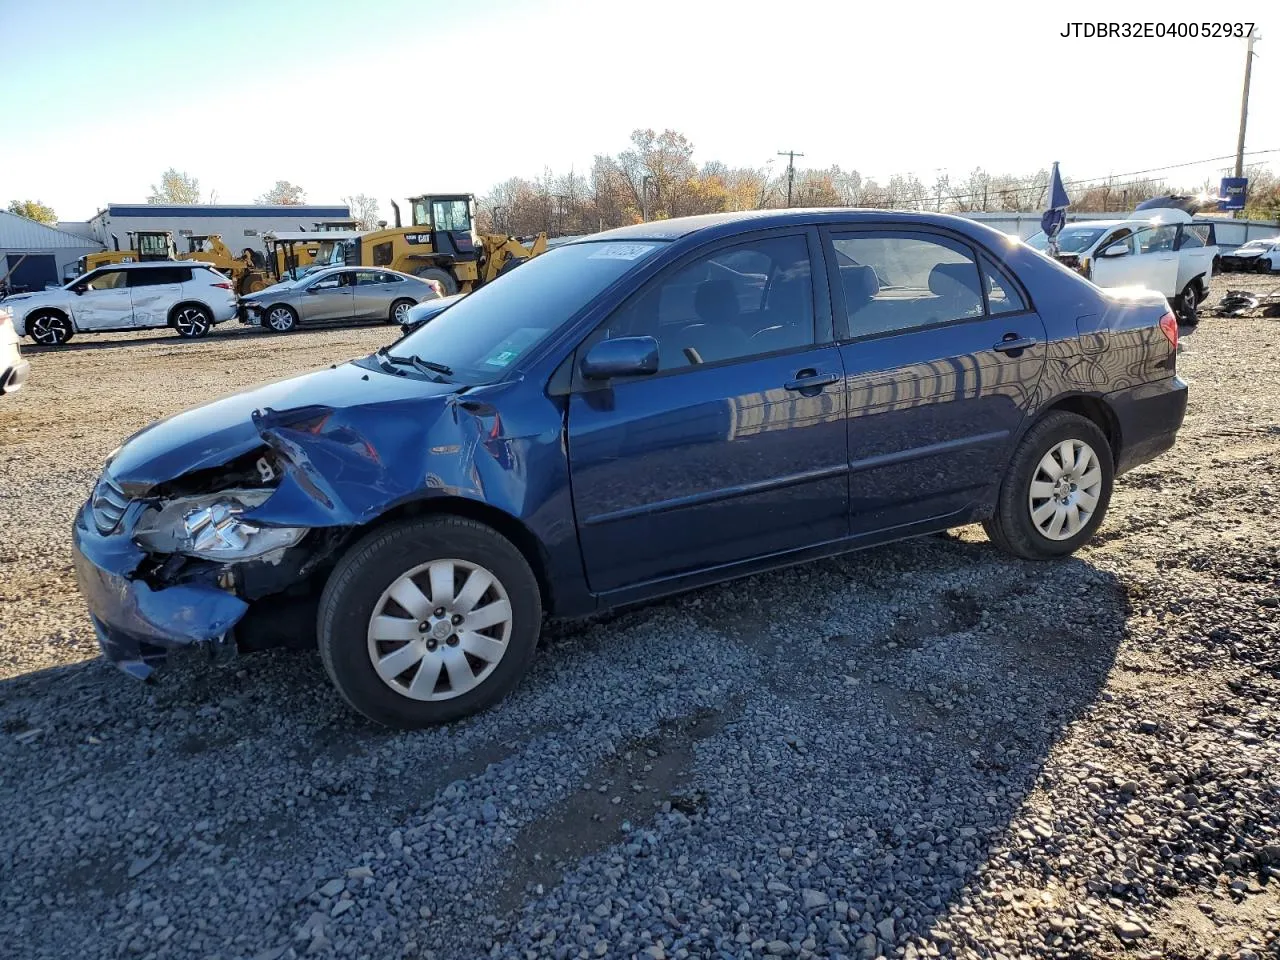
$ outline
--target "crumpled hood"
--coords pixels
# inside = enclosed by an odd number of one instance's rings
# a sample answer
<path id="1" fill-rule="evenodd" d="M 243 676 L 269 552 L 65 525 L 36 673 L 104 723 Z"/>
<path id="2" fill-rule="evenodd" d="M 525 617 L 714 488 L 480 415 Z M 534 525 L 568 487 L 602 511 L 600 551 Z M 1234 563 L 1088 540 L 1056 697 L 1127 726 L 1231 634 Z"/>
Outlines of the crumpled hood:
<path id="1" fill-rule="evenodd" d="M 434 419 L 429 407 L 462 388 L 458 384 L 433 382 L 416 377 L 387 374 L 348 363 L 244 391 L 183 412 L 150 425 L 127 439 L 107 469 L 118 484 L 137 492 L 194 471 L 217 466 L 258 447 L 268 446 L 260 426 L 295 411 L 314 417 L 319 412 L 385 407 L 387 416 L 402 417 L 407 411 L 425 427 Z"/>

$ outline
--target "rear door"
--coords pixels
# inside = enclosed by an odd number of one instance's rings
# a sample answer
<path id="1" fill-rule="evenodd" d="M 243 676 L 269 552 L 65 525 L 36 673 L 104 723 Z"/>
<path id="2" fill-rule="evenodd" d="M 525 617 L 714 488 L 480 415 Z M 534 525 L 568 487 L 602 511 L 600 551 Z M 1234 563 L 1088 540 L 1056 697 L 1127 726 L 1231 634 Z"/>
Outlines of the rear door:
<path id="1" fill-rule="evenodd" d="M 852 534 L 865 535 L 956 514 L 985 497 L 1000 478 L 1024 420 L 1046 359 L 1045 325 L 1016 281 L 961 237 L 925 229 L 868 228 L 824 230 L 848 411 L 849 489 Z"/>
<path id="2" fill-rule="evenodd" d="M 312 282 L 305 289 L 299 300 L 299 307 L 303 321 L 322 321 L 348 319 L 353 315 L 354 305 L 354 270 L 345 270 L 323 276 Z"/>
<path id="3" fill-rule="evenodd" d="M 73 288 L 78 293 L 71 307 L 77 329 L 84 330 L 128 329 L 133 326 L 133 317 L 131 293 L 128 284 L 127 271 L 122 269 L 103 269 L 88 276 Z"/>
<path id="4" fill-rule="evenodd" d="M 390 287 L 385 281 L 387 275 L 380 271 L 370 270 L 356 270 L 355 275 L 355 283 L 353 295 L 353 316 L 357 319 L 387 319 L 389 310 L 388 297 Z"/>
<path id="5" fill-rule="evenodd" d="M 169 312 L 179 301 L 182 295 L 182 284 L 191 280 L 191 267 L 157 267 L 128 271 L 128 284 L 130 289 L 134 316 L 133 323 L 139 327 L 160 327 L 168 324 Z"/>
<path id="6" fill-rule="evenodd" d="M 1178 224 L 1175 248 L 1178 258 L 1178 267 L 1177 290 L 1181 291 L 1189 283 L 1197 277 L 1204 277 L 1206 281 L 1212 275 L 1213 261 L 1217 254 L 1213 225 L 1204 223 Z"/>
<path id="7" fill-rule="evenodd" d="M 578 361 L 596 341 L 619 336 L 652 336 L 659 342 L 659 372 L 602 383 L 580 382 L 569 399 L 568 440 L 572 495 L 588 582 L 593 593 L 603 593 L 844 538 L 848 530 L 843 378 L 838 349 L 830 342 L 830 317 L 825 284 L 814 285 L 812 263 L 818 251 L 816 232 L 802 229 L 747 239 L 739 238 L 677 264 L 648 284 L 594 332 L 578 350 Z"/>
<path id="8" fill-rule="evenodd" d="M 1125 239 L 1126 253 L 1120 256 L 1103 256 L 1104 250 L 1100 249 L 1092 262 L 1090 278 L 1097 286 L 1106 287 L 1141 286 L 1171 297 L 1178 293 L 1178 253 L 1174 250 L 1177 234 L 1177 224 L 1165 224 L 1140 229 Z"/>

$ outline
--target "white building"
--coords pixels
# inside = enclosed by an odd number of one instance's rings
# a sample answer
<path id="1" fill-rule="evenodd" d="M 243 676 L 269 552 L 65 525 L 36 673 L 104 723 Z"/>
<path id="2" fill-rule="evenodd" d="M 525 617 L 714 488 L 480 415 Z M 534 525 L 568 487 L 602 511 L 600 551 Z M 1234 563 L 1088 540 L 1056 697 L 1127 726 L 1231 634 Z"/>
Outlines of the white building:
<path id="1" fill-rule="evenodd" d="M 0 211 L 0 280 L 4 280 L 8 289 L 15 292 L 22 290 L 42 290 L 49 284 L 60 284 L 68 268 L 73 267 L 80 257 L 102 249 L 102 245 L 93 239 L 59 228 L 54 228 L 15 214 Z"/>
<path id="2" fill-rule="evenodd" d="M 323 205 L 203 205 L 127 204 L 111 203 L 85 224 L 60 224 L 60 227 L 87 230 L 89 236 L 113 250 L 116 238 L 120 249 L 130 249 L 128 234 L 137 231 L 168 231 L 172 233 L 179 253 L 189 252 L 187 238 L 220 235 L 228 248 L 237 255 L 247 247 L 265 253 L 261 237 L 269 231 L 311 231 L 320 223 L 340 224 L 349 229 L 354 226 L 347 204 Z"/>

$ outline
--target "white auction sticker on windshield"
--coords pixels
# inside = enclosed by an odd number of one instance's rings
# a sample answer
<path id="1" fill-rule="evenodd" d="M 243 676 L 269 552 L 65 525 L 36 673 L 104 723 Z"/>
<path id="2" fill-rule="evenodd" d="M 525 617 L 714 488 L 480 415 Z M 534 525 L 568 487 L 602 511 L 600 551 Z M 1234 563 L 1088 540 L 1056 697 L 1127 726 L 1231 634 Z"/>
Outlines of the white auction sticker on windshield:
<path id="1" fill-rule="evenodd" d="M 634 260 L 653 250 L 655 245 L 642 243 L 615 243 L 600 244 L 598 249 L 589 255 L 588 259 L 613 259 Z"/>

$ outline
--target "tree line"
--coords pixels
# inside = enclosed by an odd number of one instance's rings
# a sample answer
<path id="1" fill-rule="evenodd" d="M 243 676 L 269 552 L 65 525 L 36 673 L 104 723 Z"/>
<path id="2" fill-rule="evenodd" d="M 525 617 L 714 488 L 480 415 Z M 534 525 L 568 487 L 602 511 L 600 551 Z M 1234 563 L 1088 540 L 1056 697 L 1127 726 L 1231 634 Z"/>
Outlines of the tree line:
<path id="1" fill-rule="evenodd" d="M 675 130 L 638 129 L 632 133 L 629 148 L 613 155 L 597 154 L 588 172 L 553 173 L 549 168 L 539 178 L 511 177 L 479 199 L 479 230 L 521 236 L 547 231 L 552 236 L 581 234 L 653 219 L 786 206 L 789 186 L 792 207 L 846 206 L 945 212 L 1031 212 L 1044 210 L 1050 173 L 1046 167 L 1029 174 L 991 173 L 980 167 L 961 180 L 942 175 L 929 184 L 912 174 L 895 174 L 881 181 L 841 167 L 795 169 L 793 176 L 771 164 L 759 167 L 733 167 L 718 161 L 695 163 L 693 142 Z M 1216 192 L 1216 182 L 1193 187 L 1171 185 L 1160 177 L 1075 183 L 1065 180 L 1073 210 L 1095 212 L 1133 210 L 1139 202 L 1162 194 Z M 1250 194 L 1245 216 L 1260 219 L 1280 219 L 1280 178 L 1267 167 L 1250 167 Z"/>

